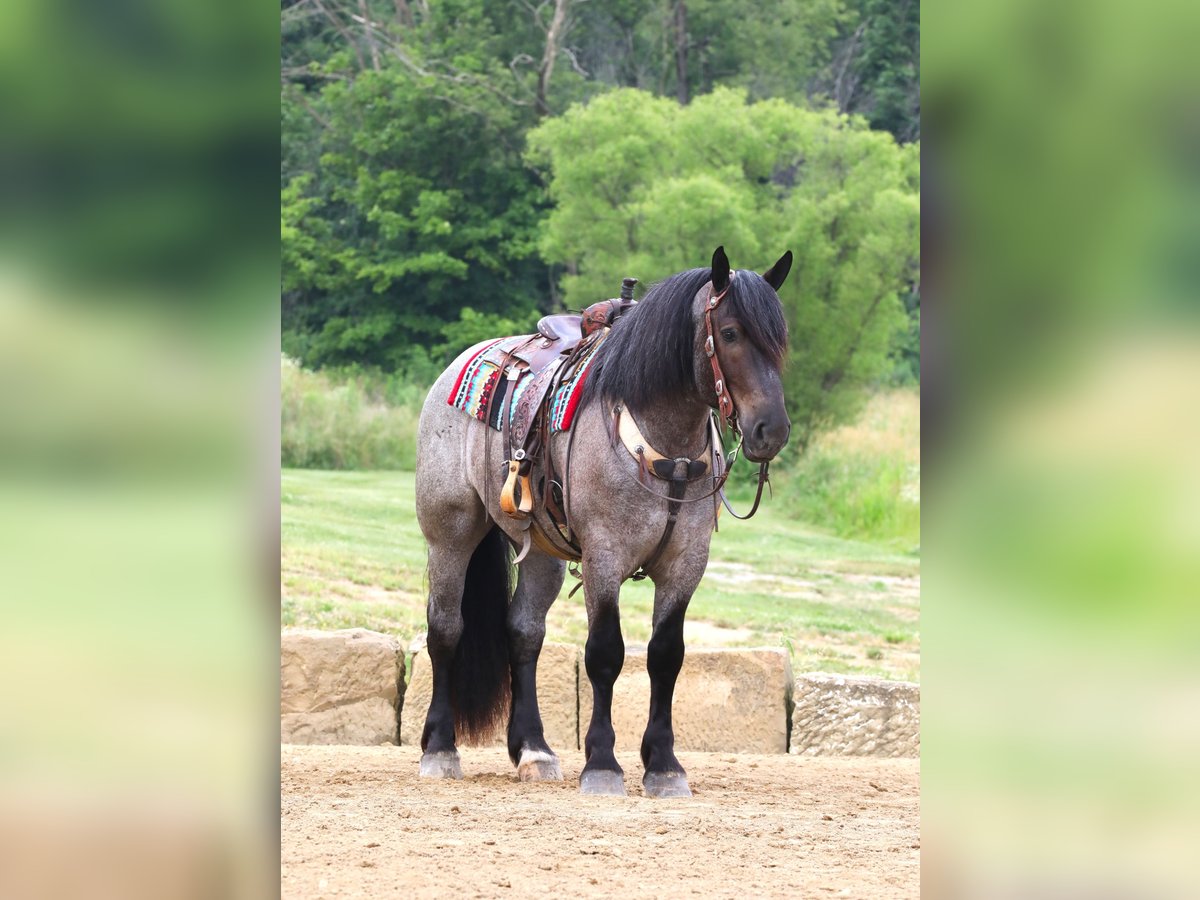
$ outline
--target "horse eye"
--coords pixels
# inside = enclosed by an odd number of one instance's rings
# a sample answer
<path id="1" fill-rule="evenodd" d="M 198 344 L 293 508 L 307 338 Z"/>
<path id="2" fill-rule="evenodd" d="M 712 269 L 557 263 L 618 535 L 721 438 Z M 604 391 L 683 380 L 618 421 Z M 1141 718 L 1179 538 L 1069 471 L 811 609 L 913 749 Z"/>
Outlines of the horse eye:
<path id="1" fill-rule="evenodd" d="M 729 344 L 737 340 L 737 332 L 733 329 L 724 329 L 721 333 L 723 340 Z"/>

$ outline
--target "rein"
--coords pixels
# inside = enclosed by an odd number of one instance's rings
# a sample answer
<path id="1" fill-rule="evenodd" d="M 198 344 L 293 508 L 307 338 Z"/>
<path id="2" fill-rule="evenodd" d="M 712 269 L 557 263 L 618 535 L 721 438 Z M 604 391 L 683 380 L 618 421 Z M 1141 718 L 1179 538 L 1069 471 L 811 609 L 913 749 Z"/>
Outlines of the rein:
<path id="1" fill-rule="evenodd" d="M 623 408 L 616 404 L 608 421 L 610 441 L 615 450 L 618 440 L 639 463 L 639 478 L 631 480 L 643 490 L 668 502 L 668 519 L 662 537 L 651 555 L 631 577 L 636 581 L 647 577 L 647 568 L 653 566 L 667 546 L 683 504 L 701 502 L 719 495 L 721 502 L 734 518 L 747 521 L 759 510 L 764 486 L 769 487 L 769 461 L 760 463 L 756 493 L 752 506 L 746 514 L 740 515 L 733 509 L 723 489 L 741 449 L 744 437 L 739 426 L 736 408 L 717 354 L 713 324 L 713 314 L 730 290 L 735 271 L 725 288 L 719 292 L 711 285 L 704 313 L 706 334 L 704 350 L 712 368 L 717 405 L 721 418 L 738 440 L 725 465 L 718 448 L 721 444 L 715 412 L 710 420 L 709 449 L 711 468 L 702 461 L 681 457 L 672 459 L 655 450 L 642 435 L 630 413 L 627 420 L 622 418 Z M 689 484 L 702 478 L 710 473 L 714 480 L 714 489 L 698 497 L 686 500 L 683 496 Z M 668 493 L 664 495 L 648 486 L 641 476 L 647 472 L 668 483 Z M 719 507 L 714 508 L 714 530 L 718 516 Z M 629 434 L 623 424 L 626 420 L 630 423 Z"/>
<path id="2" fill-rule="evenodd" d="M 709 499 L 719 494 L 723 505 L 735 519 L 748 520 L 756 513 L 760 505 L 764 485 L 770 490 L 769 471 L 769 462 L 760 462 L 756 493 L 751 509 L 744 515 L 739 515 L 732 507 L 723 490 L 742 447 L 742 433 L 735 428 L 734 432 L 738 437 L 738 443 L 728 457 L 728 464 L 722 465 L 720 475 L 715 477 L 715 485 L 712 490 L 698 497 L 689 499 L 677 498 L 656 491 L 641 480 L 628 476 L 630 481 L 649 494 L 672 503 L 694 503 Z M 609 430 L 611 446 L 615 449 L 620 439 L 616 423 L 624 410 L 619 405 L 614 407 Z M 661 479 L 646 462 L 645 448 L 625 445 L 628 452 L 638 460 L 642 471 L 648 471 Z M 710 424 L 709 446 L 713 456 L 715 468 L 720 456 L 715 419 Z M 652 448 L 648 448 L 656 457 L 663 457 Z M 703 473 L 695 478 L 688 479 L 689 483 L 703 477 Z"/>

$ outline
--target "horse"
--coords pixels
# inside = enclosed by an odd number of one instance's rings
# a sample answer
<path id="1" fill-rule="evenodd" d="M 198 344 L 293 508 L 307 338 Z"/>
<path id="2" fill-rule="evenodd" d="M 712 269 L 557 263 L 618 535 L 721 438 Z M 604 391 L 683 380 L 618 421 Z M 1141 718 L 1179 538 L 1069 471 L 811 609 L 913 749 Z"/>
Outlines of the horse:
<path id="1" fill-rule="evenodd" d="M 739 436 L 745 458 L 761 464 L 759 495 L 768 463 L 784 448 L 790 433 L 780 372 L 787 352 L 787 327 L 778 293 L 792 265 L 790 250 L 763 274 L 732 269 L 722 246 L 708 266 L 680 272 L 657 284 L 610 325 L 594 353 L 570 431 L 551 435 L 533 467 L 533 485 L 548 472 L 565 496 L 569 542 L 576 552 L 553 554 L 525 539 L 531 527 L 553 535 L 556 525 L 545 508 L 534 509 L 525 522 L 502 513 L 494 503 L 506 477 L 492 444 L 496 429 L 448 404 L 447 398 L 475 347 L 461 354 L 434 384 L 419 416 L 415 511 L 428 545 L 427 651 L 432 665 L 433 690 L 421 741 L 421 777 L 462 778 L 457 738 L 473 742 L 493 733 L 507 717 L 507 751 L 521 781 L 563 780 L 561 763 L 544 738 L 536 687 L 537 660 L 544 640 L 546 615 L 564 583 L 567 559 L 578 559 L 588 623 L 584 662 L 594 697 L 579 788 L 586 795 L 624 795 L 624 773 L 615 756 L 611 708 L 613 687 L 625 658 L 618 603 L 620 586 L 632 576 L 650 577 L 655 585 L 651 639 L 646 653 L 651 692 L 648 723 L 640 745 L 645 794 L 654 797 L 691 797 L 685 770 L 675 755 L 671 697 L 684 659 L 683 618 L 706 567 L 717 514 L 716 497 L 725 476 L 714 409 Z M 524 543 L 521 560 L 513 567 L 514 552 Z"/>

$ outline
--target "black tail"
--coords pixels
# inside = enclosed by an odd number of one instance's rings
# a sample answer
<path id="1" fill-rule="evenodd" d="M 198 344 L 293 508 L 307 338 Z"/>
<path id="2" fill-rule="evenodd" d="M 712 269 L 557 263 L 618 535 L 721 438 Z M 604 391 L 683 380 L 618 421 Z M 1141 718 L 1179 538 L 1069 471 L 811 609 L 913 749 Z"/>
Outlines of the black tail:
<path id="1" fill-rule="evenodd" d="M 509 711 L 511 689 L 506 621 L 509 602 L 513 594 L 511 545 L 501 529 L 494 524 L 474 551 L 467 568 L 462 603 L 463 629 L 452 664 L 451 693 L 455 715 L 456 737 L 467 743 L 477 743 L 490 737 Z"/>

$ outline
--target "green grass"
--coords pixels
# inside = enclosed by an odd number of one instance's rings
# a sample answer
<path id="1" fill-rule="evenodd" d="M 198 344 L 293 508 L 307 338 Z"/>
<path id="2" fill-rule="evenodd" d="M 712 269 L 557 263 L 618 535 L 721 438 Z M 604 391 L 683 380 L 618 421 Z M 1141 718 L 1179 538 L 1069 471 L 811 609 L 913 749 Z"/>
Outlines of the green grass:
<path id="1" fill-rule="evenodd" d="M 742 523 L 723 515 L 720 532 L 714 536 L 709 570 L 689 607 L 688 645 L 783 646 L 791 652 L 794 670 L 868 674 L 919 681 L 919 560 L 915 551 L 838 538 L 785 517 L 780 498 L 767 502 L 753 520 Z M 282 473 L 282 624 L 323 628 L 364 627 L 392 634 L 405 641 L 425 629 L 425 545 L 414 516 L 413 475 L 409 472 L 341 472 L 284 469 Z M 653 600 L 653 584 L 627 582 L 621 593 L 622 627 L 629 647 L 648 641 Z M 582 593 L 566 598 L 575 581 L 570 576 L 548 619 L 548 639 L 582 644 L 587 635 Z"/>
<path id="2" fill-rule="evenodd" d="M 913 389 L 896 389 L 875 394 L 855 422 L 819 436 L 803 455 L 786 467 L 779 479 L 789 513 L 802 520 L 819 523 L 842 536 L 885 543 L 903 550 L 920 544 L 920 397 Z"/>

